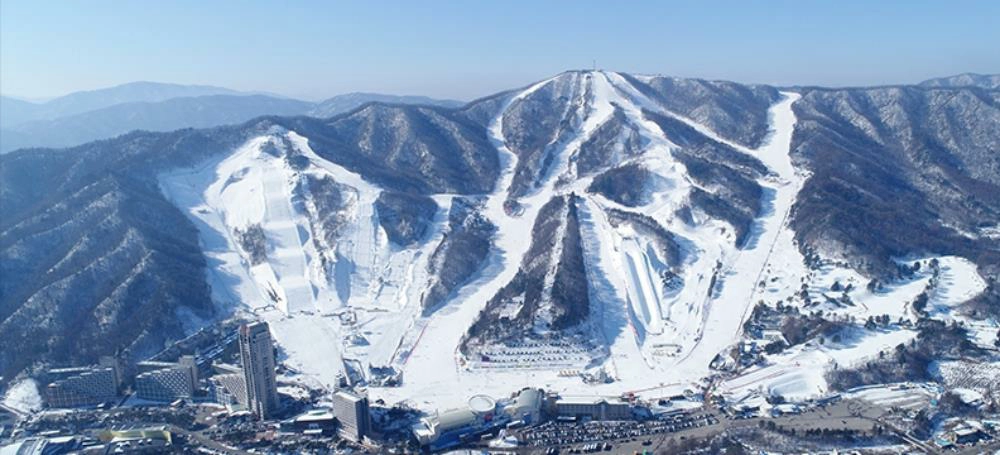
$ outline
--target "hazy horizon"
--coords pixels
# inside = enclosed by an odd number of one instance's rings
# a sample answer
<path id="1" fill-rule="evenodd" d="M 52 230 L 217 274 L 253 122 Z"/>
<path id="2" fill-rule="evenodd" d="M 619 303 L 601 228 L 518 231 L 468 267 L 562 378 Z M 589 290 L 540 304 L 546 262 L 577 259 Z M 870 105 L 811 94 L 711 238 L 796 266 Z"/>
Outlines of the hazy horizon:
<path id="1" fill-rule="evenodd" d="M 618 71 L 777 85 L 858 86 L 914 83 L 931 78 L 963 73 L 1000 73 L 1000 47 L 1000 33 L 992 22 L 1000 13 L 997 2 L 963 2 L 944 4 L 851 1 L 828 5 L 775 2 L 766 7 L 726 1 L 713 6 L 652 3 L 610 8 L 604 2 L 471 4 L 444 2 L 433 5 L 394 3 L 380 5 L 301 2 L 292 5 L 180 2 L 156 5 L 104 2 L 53 4 L 5 0 L 0 7 L 0 94 L 30 100 L 47 99 L 78 91 L 99 89 L 137 81 L 219 86 L 236 90 L 274 93 L 298 99 L 318 100 L 345 93 L 370 92 L 468 100 L 523 85 L 571 69 L 597 67 Z"/>
<path id="2" fill-rule="evenodd" d="M 159 81 L 137 80 L 106 86 L 86 88 L 53 95 L 28 97 L 12 93 L 0 92 L 0 96 L 39 104 L 68 95 L 82 92 L 102 90 L 135 83 L 169 84 L 193 86 L 208 86 L 235 90 L 242 93 L 270 95 L 316 102 L 327 100 L 336 96 L 356 94 L 373 94 L 395 96 L 412 96 L 417 97 L 424 96 L 436 99 L 445 99 L 466 102 L 506 90 L 516 88 L 516 86 L 503 88 L 469 98 L 453 97 L 435 97 L 419 93 L 398 93 L 370 90 L 361 90 L 349 91 L 318 97 L 298 97 L 281 93 L 251 89 L 247 90 L 212 84 L 182 84 L 170 81 Z M 767 85 L 786 86 L 848 87 L 859 86 L 903 85 L 917 83 L 940 77 L 958 76 L 964 74 L 991 75 L 1000 73 L 979 73 L 971 71 L 960 72 L 930 76 L 912 81 L 898 82 L 887 81 L 882 83 L 859 85 L 855 84 L 843 85 L 824 85 L 808 83 L 781 85 L 762 83 Z M 694 75 L 683 76 L 674 74 L 654 73 L 672 77 L 701 78 L 700 76 Z M 546 76 L 538 79 L 526 81 L 518 86 L 523 86 L 548 77 Z M 746 82 L 730 79 L 714 79 L 736 82 Z M 618 71 L 612 68 L 601 68 L 607 71 Z M 567 69 L 566 71 L 573 71 L 573 69 Z"/>
<path id="3" fill-rule="evenodd" d="M 143 83 L 154 84 L 210 87 L 233 90 L 239 93 L 269 95 L 309 101 L 324 101 L 336 96 L 356 94 L 371 94 L 395 96 L 427 96 L 419 93 L 396 93 L 373 91 L 349 91 L 316 98 L 312 97 L 298 97 L 270 91 L 253 89 L 236 89 L 222 85 L 214 84 L 185 84 L 172 81 L 136 80 L 106 86 L 83 88 L 63 93 L 41 96 L 25 96 L 15 93 L 0 92 L 0 96 L 39 104 L 76 93 L 104 90 L 131 84 Z M 453 99 L 459 101 L 472 101 L 443 97 L 430 97 L 440 99 Z"/>

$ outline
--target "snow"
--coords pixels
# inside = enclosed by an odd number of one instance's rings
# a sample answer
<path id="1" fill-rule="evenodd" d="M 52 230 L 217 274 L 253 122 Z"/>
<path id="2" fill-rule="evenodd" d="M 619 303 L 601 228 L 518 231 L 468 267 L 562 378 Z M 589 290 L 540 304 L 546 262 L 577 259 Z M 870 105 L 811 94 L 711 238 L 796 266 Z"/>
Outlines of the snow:
<path id="1" fill-rule="evenodd" d="M 846 398 L 860 399 L 885 408 L 897 408 L 913 410 L 917 410 L 927 407 L 939 394 L 936 386 L 929 384 L 886 384 L 877 386 L 857 388 L 842 395 Z"/>
<path id="2" fill-rule="evenodd" d="M 915 337 L 916 331 L 897 327 L 872 331 L 855 326 L 841 335 L 845 341 L 841 343 L 813 344 L 798 346 L 780 354 L 766 357 L 767 365 L 753 368 L 724 383 L 721 388 L 724 393 L 737 396 L 750 390 L 761 390 L 793 400 L 813 398 L 830 392 L 823 375 L 833 367 L 845 368 L 878 358 L 879 351 L 887 351 Z M 831 292 L 832 283 L 838 281 L 843 285 L 854 284 L 854 290 L 848 293 L 856 304 L 841 308 L 824 308 L 830 313 L 843 316 L 854 316 L 860 323 L 870 316 L 888 314 L 893 322 L 900 318 L 916 321 L 916 316 L 908 307 L 908 303 L 928 287 L 933 275 L 930 266 L 924 266 L 913 278 L 897 283 L 890 283 L 883 290 L 872 293 L 866 289 L 857 272 L 828 264 L 820 269 L 809 279 L 809 272 L 804 266 L 782 263 L 788 258 L 780 256 L 768 266 L 779 273 L 765 274 L 764 281 L 768 283 L 765 294 L 794 294 L 802 277 L 807 277 L 811 294 L 820 295 Z M 940 273 L 937 286 L 930 287 L 928 308 L 933 318 L 945 320 L 955 320 L 965 323 L 980 344 L 990 343 L 997 330 L 991 322 L 972 321 L 950 310 L 981 292 L 986 287 L 974 264 L 963 258 L 946 256 L 934 258 L 939 263 Z M 958 375 L 949 369 L 950 362 L 938 366 L 943 372 L 953 378 Z M 798 256 L 797 250 L 786 250 L 781 253 L 787 256 Z M 770 276 L 777 277 L 776 281 L 769 280 Z M 930 259 L 924 258 L 923 263 L 929 263 Z"/>
<path id="3" fill-rule="evenodd" d="M 987 284 L 979 275 L 976 265 L 966 259 L 953 256 L 929 257 L 898 261 L 907 267 L 919 261 L 923 266 L 912 278 L 883 284 L 881 289 L 872 292 L 867 289 L 868 280 L 856 271 L 828 262 L 813 270 L 806 269 L 801 256 L 792 241 L 791 231 L 780 239 L 785 245 L 773 255 L 762 278 L 766 285 L 760 296 L 769 303 L 788 300 L 800 291 L 801 285 L 805 281 L 811 299 L 820 303 L 818 309 L 845 316 L 852 315 L 858 318 L 865 318 L 870 315 L 887 315 L 894 321 L 902 318 L 915 322 L 918 316 L 909 305 L 920 293 L 929 290 L 928 310 L 936 318 L 965 320 L 952 312 L 955 307 L 983 291 Z M 936 286 L 931 286 L 933 273 L 929 264 L 933 260 L 938 261 L 940 272 Z M 831 305 L 829 299 L 837 299 L 846 294 L 853 304 L 847 305 Z M 984 330 L 989 331 L 995 326 L 989 322 L 975 322 Z M 832 289 L 837 282 L 842 288 L 853 287 L 850 291 L 836 291 Z"/>
<path id="4" fill-rule="evenodd" d="M 705 382 L 712 360 L 742 338 L 742 325 L 758 301 L 805 305 L 797 298 L 804 284 L 817 309 L 861 319 L 886 313 L 894 320 L 915 318 L 909 304 L 921 291 L 930 294 L 928 309 L 935 317 L 968 323 L 980 344 L 992 343 L 996 324 L 966 320 L 951 310 L 986 287 L 971 261 L 955 257 L 940 257 L 937 277 L 928 265 L 932 258 L 909 258 L 900 262 L 924 264 L 913 277 L 871 292 L 861 274 L 830 262 L 813 271 L 806 266 L 786 220 L 807 175 L 793 166 L 788 150 L 796 120 L 791 107 L 800 95 L 786 92 L 769 111 L 772 132 L 764 145 L 754 150 L 725 140 L 703 125 L 665 109 L 614 72 L 567 73 L 533 85 L 511 97 L 488 126 L 489 139 L 497 151 L 502 171 L 497 185 L 486 198 L 483 214 L 498 228 L 485 268 L 428 317 L 422 314 L 421 295 L 435 279 L 427 274 L 427 260 L 444 234 L 452 195 L 432 195 L 439 207 L 426 240 L 406 249 L 391 243 L 381 228 L 373 204 L 383 189 L 355 173 L 314 153 L 307 138 L 280 128 L 252 139 L 231 153 L 193 168 L 160 175 L 161 190 L 196 224 L 208 262 L 207 272 L 214 299 L 222 310 L 243 312 L 269 322 L 286 364 L 301 373 L 297 380 L 329 388 L 347 364 L 391 366 L 402 372 L 401 387 L 370 387 L 371 398 L 392 402 L 408 401 L 425 410 L 460 407 L 475 394 L 502 397 L 527 385 L 573 395 L 616 396 L 629 391 L 648 398 L 666 397 Z M 463 336 L 490 299 L 514 277 L 532 241 L 528 238 L 541 207 L 552 198 L 571 193 L 580 195 L 579 218 L 592 304 L 588 325 L 599 348 L 546 346 L 531 348 L 557 359 L 545 365 L 514 349 L 496 355 L 509 357 L 509 368 L 485 368 L 459 354 Z M 731 226 L 696 212 L 693 226 L 674 216 L 695 186 L 682 163 L 671 156 L 677 147 L 656 124 L 643 118 L 643 109 L 677 118 L 706 136 L 762 160 L 771 173 L 757 182 L 764 188 L 766 209 L 754 223 L 747 245 L 737 248 Z M 805 399 L 829 392 L 823 376 L 830 367 L 856 364 L 915 336 L 907 329 L 859 330 L 846 333 L 840 343 L 807 343 L 773 356 L 719 385 L 721 392 L 734 398 L 777 393 L 789 399 Z M 562 76 L 589 86 L 577 116 L 567 121 L 567 138 L 550 145 L 551 170 L 531 193 L 518 200 L 525 210 L 518 216 L 508 216 L 504 209 L 518 159 L 505 145 L 503 118 L 509 107 Z M 643 207 L 626 207 L 585 190 L 593 177 L 575 175 L 574 154 L 612 115 L 617 106 L 644 142 L 641 155 L 628 158 L 654 172 L 657 181 Z M 332 179 L 347 191 L 346 222 L 331 245 L 315 220 L 314 205 L 296 203 L 295 185 L 307 176 Z M 613 227 L 606 216 L 609 208 L 649 215 L 675 236 L 683 251 L 683 263 L 671 269 L 651 238 L 622 223 Z M 253 266 L 235 238 L 235 230 L 260 224 L 268 244 L 267 259 Z M 581 380 L 581 371 L 607 373 L 615 381 L 589 385 Z M 308 158 L 305 169 L 292 169 L 281 155 L 294 151 Z M 668 288 L 660 277 L 675 272 L 683 286 Z M 832 304 L 846 293 L 853 305 Z M 536 330 L 544 330 L 544 305 Z M 850 291 L 833 291 L 836 281 Z"/>
<path id="5" fill-rule="evenodd" d="M 252 139 L 228 155 L 191 168 L 160 175 L 160 186 L 165 195 L 194 221 L 209 264 L 207 271 L 213 297 L 223 312 L 246 312 L 270 323 L 271 329 L 289 364 L 316 383 L 330 386 L 344 369 L 343 358 L 347 356 L 377 365 L 389 365 L 402 336 L 420 313 L 419 297 L 423 289 L 415 283 L 427 283 L 426 260 L 441 238 L 450 204 L 450 197 L 435 198 L 440 205 L 430 232 L 419 246 L 404 249 L 390 243 L 379 225 L 373 204 L 382 190 L 350 171 L 317 155 L 309 146 L 307 139 L 291 131 L 276 130 Z M 310 207 L 295 206 L 294 188 L 307 176 L 331 179 L 348 190 L 348 221 L 336 245 L 317 245 L 325 234 L 311 218 Z M 266 260 L 254 265 L 234 237 L 236 230 L 259 223 L 269 246 Z M 293 150 L 307 158 L 310 165 L 301 170 L 292 169 L 282 155 Z M 359 335 L 376 341 L 363 350 L 342 346 L 346 337 Z M 335 273 L 339 260 L 350 260 L 351 275 L 345 276 Z M 338 289 L 347 289 L 347 299 L 342 299 Z M 333 266 L 324 269 L 324 261 Z"/>
<path id="6" fill-rule="evenodd" d="M 662 291 L 660 286 L 655 285 L 654 274 L 662 268 L 654 265 L 647 254 L 647 248 L 642 248 L 635 238 L 626 238 L 621 248 L 621 259 L 627 266 L 629 303 L 638 309 L 638 313 L 642 314 L 642 322 L 646 331 L 652 334 L 661 334 L 663 329 L 661 309 Z"/>
<path id="7" fill-rule="evenodd" d="M 738 395 L 749 389 L 766 390 L 792 400 L 816 397 L 829 391 L 823 376 L 833 366 L 843 368 L 876 359 L 880 351 L 886 351 L 911 339 L 916 335 L 914 331 L 897 327 L 878 331 L 863 330 L 856 327 L 841 335 L 848 341 L 839 345 L 835 344 L 798 346 L 780 355 L 767 357 L 768 366 L 752 369 L 725 383 L 722 388 L 728 393 Z M 856 305 L 840 308 L 827 308 L 831 313 L 856 317 L 860 322 L 869 316 L 888 314 L 893 322 L 900 318 L 916 321 L 916 315 L 906 307 L 918 294 L 927 288 L 933 274 L 929 267 L 925 267 L 910 280 L 888 284 L 883 290 L 873 293 L 867 290 L 856 272 L 827 264 L 808 282 L 811 295 L 829 293 L 832 282 L 839 281 L 842 285 L 855 284 L 855 290 L 849 293 Z M 931 289 L 928 307 L 932 309 L 932 316 L 939 319 L 956 319 L 964 321 L 963 317 L 952 314 L 949 310 L 984 290 L 985 284 L 977 273 L 975 265 L 965 259 L 956 257 L 937 257 L 941 270 L 938 286 Z M 772 275 L 780 279 L 772 282 L 764 275 L 768 286 L 765 293 L 794 293 L 801 277 L 806 277 L 810 274 L 804 267 L 785 264 L 777 267 L 773 262 L 770 267 L 781 272 Z M 996 331 L 991 324 L 980 322 L 973 329 L 984 336 L 995 336 Z M 797 251 L 785 251 L 784 255 L 798 255 Z"/>
<path id="8" fill-rule="evenodd" d="M 504 390 L 503 394 L 529 384 L 533 373 L 512 375 L 517 378 L 513 383 L 498 382 L 492 388 L 493 379 L 502 375 L 494 372 L 475 376 L 476 382 L 461 377 L 457 348 L 463 335 L 490 298 L 516 274 L 521 260 L 531 243 L 522 234 L 530 232 L 538 211 L 553 195 L 551 180 L 546 186 L 520 201 L 525 210 L 520 217 L 509 217 L 502 208 L 514 175 L 517 158 L 506 146 L 502 131 L 503 113 L 514 103 L 548 84 L 552 79 L 534 85 L 510 99 L 490 125 L 490 139 L 499 152 L 502 171 L 499 185 L 486 201 L 484 213 L 498 228 L 495 240 L 495 251 L 490 255 L 489 263 L 478 279 L 466 286 L 428 321 L 423 321 L 418 340 L 410 347 L 403 373 L 404 381 L 401 388 L 372 389 L 373 395 L 391 402 L 412 399 L 444 408 L 460 406 L 468 397 L 493 390 Z"/>
<path id="9" fill-rule="evenodd" d="M 825 373 L 834 367 L 847 368 L 878 357 L 879 351 L 888 350 L 915 337 L 917 333 L 909 330 L 875 331 L 856 329 L 851 333 L 844 333 L 845 340 L 840 343 L 827 342 L 823 345 L 808 344 L 797 346 L 778 355 L 768 356 L 766 365 L 753 367 L 737 376 L 723 382 L 720 387 L 720 392 L 724 395 L 732 397 L 744 396 L 752 391 L 762 392 L 766 395 L 779 395 L 790 401 L 800 401 L 825 395 L 830 391 L 824 377 Z"/>
<path id="10" fill-rule="evenodd" d="M 27 378 L 16 382 L 8 389 L 3 398 L 3 402 L 4 406 L 18 412 L 27 414 L 39 411 L 43 408 L 42 398 L 39 392 L 37 381 Z"/>
<path id="11" fill-rule="evenodd" d="M 645 306 L 651 310 L 657 307 L 667 329 L 658 337 L 657 325 L 645 325 L 647 340 L 642 343 L 644 362 L 618 362 L 620 378 L 669 375 L 679 380 L 702 377 L 708 373 L 708 365 L 714 356 L 734 342 L 753 301 L 754 283 L 784 222 L 784 218 L 801 184 L 794 174 L 787 156 L 794 119 L 790 106 L 798 96 L 786 93 L 785 99 L 771 109 L 774 131 L 769 142 L 753 153 L 759 154 L 787 182 L 775 188 L 774 211 L 758 221 L 755 234 L 759 238 L 753 245 L 741 250 L 719 241 L 718 231 L 711 224 L 692 228 L 677 220 L 669 224 L 669 229 L 691 244 L 689 248 L 694 258 L 684 269 L 684 288 L 667 301 L 661 297 L 665 294 L 662 289 L 653 294 L 642 286 L 615 286 L 626 289 L 624 294 L 636 294 L 636 288 L 642 289 L 644 298 L 629 298 L 633 301 L 657 303 Z M 666 113 L 663 109 L 639 93 L 621 78 L 612 76 L 624 97 L 617 102 Z M 686 183 L 672 177 L 670 173 L 682 171 L 680 164 L 669 162 L 669 156 L 654 158 L 654 170 L 668 170 L 663 175 L 676 193 L 685 188 Z M 677 204 L 662 199 L 651 204 L 647 213 L 658 219 L 669 219 Z M 627 277 L 612 283 L 635 282 L 632 269 L 605 263 L 604 259 L 596 259 L 609 274 Z M 719 277 L 722 285 L 720 292 L 708 289 L 716 262 L 724 263 Z M 646 262 L 645 274 L 658 274 L 652 260 L 630 261 L 631 264 Z M 680 348 L 675 358 L 662 358 L 665 346 Z M 663 135 L 657 126 L 646 124 L 648 135 Z M 599 243 L 627 244 L 626 238 L 620 236 Z M 636 255 L 636 249 L 623 245 L 624 256 Z M 605 252 L 594 252 L 597 257 L 615 256 Z M 614 229 L 598 229 L 606 236 Z M 647 310 L 635 312 L 642 315 L 656 313 Z M 780 165 L 779 156 L 785 156 L 785 165 Z M 710 137 L 718 137 L 700 126 Z M 773 182 L 760 182 L 765 185 L 774 186 Z M 665 144 L 667 151 L 672 146 Z"/>
<path id="12" fill-rule="evenodd" d="M 481 279 L 469 286 L 428 324 L 419 343 L 411 352 L 401 388 L 373 389 L 374 394 L 389 401 L 410 399 L 428 407 L 459 406 L 464 399 L 477 393 L 504 394 L 528 384 L 556 391 L 575 391 L 585 387 L 594 394 L 617 395 L 625 391 L 657 393 L 695 382 L 710 373 L 708 366 L 713 357 L 736 339 L 742 322 L 748 313 L 756 281 L 798 188 L 794 175 L 781 175 L 788 181 L 776 188 L 776 213 L 765 217 L 757 246 L 741 251 L 720 245 L 715 225 L 694 229 L 678 224 L 669 226 L 693 243 L 692 252 L 701 253 L 686 269 L 684 290 L 666 302 L 668 293 L 651 278 L 660 274 L 662 266 L 648 255 L 649 245 L 642 245 L 626 232 L 616 233 L 603 217 L 600 207 L 614 204 L 609 201 L 588 195 L 580 211 L 588 273 L 598 274 L 591 279 L 601 331 L 610 346 L 607 366 L 617 382 L 586 386 L 578 378 L 544 370 L 479 372 L 463 369 L 458 351 L 441 346 L 458 346 L 461 336 L 483 306 L 512 277 L 530 242 L 515 234 L 531 231 L 539 207 L 554 195 L 582 189 L 589 182 L 585 177 L 556 189 L 551 179 L 522 201 L 526 208 L 522 217 L 507 217 L 501 209 L 516 157 L 503 145 L 501 112 L 491 124 L 490 132 L 506 169 L 500 185 L 487 204 L 489 218 L 500 227 L 497 242 L 499 253 Z M 611 115 L 615 103 L 648 142 L 645 155 L 663 179 L 665 189 L 651 205 L 657 208 L 652 214 L 672 212 L 682 201 L 690 185 L 684 178 L 684 167 L 670 158 L 670 150 L 676 148 L 655 124 L 642 118 L 642 108 L 663 110 L 614 73 L 592 73 L 589 108 L 572 138 L 558 146 L 554 175 L 570 173 L 566 159 Z M 790 107 L 797 95 L 789 94 L 772 109 L 775 131 L 770 142 L 754 153 L 785 157 L 786 166 L 774 171 L 780 174 L 792 168 L 787 155 L 794 119 Z M 708 295 L 708 276 L 719 258 L 727 264 L 724 290 L 714 298 L 694 297 Z M 512 104 L 549 82 L 545 80 L 510 99 Z M 610 278 L 610 284 L 600 287 L 601 277 Z M 672 358 L 665 353 L 680 350 Z"/>
<path id="13" fill-rule="evenodd" d="M 986 362 L 975 360 L 970 361 L 962 360 L 952 360 L 948 361 L 936 361 L 932 367 L 933 371 L 946 387 L 962 389 L 973 390 L 981 394 L 996 397 L 997 391 L 1000 391 L 1000 362 Z"/>
<path id="14" fill-rule="evenodd" d="M 950 391 L 955 394 L 965 403 L 974 405 L 978 403 L 982 403 L 984 398 L 983 394 L 978 391 L 972 389 L 964 388 L 955 388 Z"/>

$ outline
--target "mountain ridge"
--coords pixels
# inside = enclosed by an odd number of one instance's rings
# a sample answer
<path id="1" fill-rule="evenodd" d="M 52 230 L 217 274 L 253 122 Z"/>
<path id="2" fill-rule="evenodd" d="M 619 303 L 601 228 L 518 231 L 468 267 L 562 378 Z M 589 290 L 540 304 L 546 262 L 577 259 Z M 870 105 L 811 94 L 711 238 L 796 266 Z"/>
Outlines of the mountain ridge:
<path id="1" fill-rule="evenodd" d="M 67 147 L 116 136 L 133 130 L 168 131 L 184 128 L 200 128 L 242 123 L 257 117 L 272 115 L 286 116 L 303 115 L 325 118 L 351 111 L 371 102 L 453 107 L 460 107 L 463 102 L 418 96 L 401 96 L 359 92 L 336 96 L 319 102 L 302 101 L 278 95 L 238 91 L 219 87 L 141 82 L 136 82 L 93 91 L 77 92 L 42 103 L 33 103 L 5 97 L 2 106 L 3 125 L 0 130 L 0 153 L 6 153 L 20 148 Z"/>
<path id="2" fill-rule="evenodd" d="M 137 81 L 104 88 L 74 92 L 53 98 L 40 103 L 21 101 L 29 106 L 18 106 L 28 110 L 26 117 L 5 118 L 2 126 L 13 126 L 27 121 L 52 119 L 69 115 L 77 114 L 118 104 L 133 102 L 155 102 L 183 96 L 196 96 L 220 94 L 234 95 L 242 92 L 225 88 L 206 85 L 190 85 L 142 81 Z"/>
<path id="3" fill-rule="evenodd" d="M 558 281 L 557 306 L 544 291 L 525 303 L 513 291 L 491 303 L 479 328 L 530 303 L 523 318 L 545 321 L 544 308 L 564 308 L 573 317 L 535 332 L 549 338 L 614 308 L 611 289 L 627 281 L 629 312 L 603 335 L 619 336 L 627 323 L 637 327 L 639 343 L 665 336 L 662 306 L 672 299 L 709 300 L 729 288 L 723 263 L 759 246 L 762 223 L 775 223 L 774 198 L 786 196 L 794 176 L 766 155 L 774 138 L 774 107 L 786 103 L 798 118 L 790 135 L 790 159 L 805 180 L 789 214 L 799 252 L 843 260 L 875 279 L 888 280 L 898 273 L 893 261 L 906 254 L 954 254 L 975 260 L 988 280 L 996 280 L 992 249 L 977 257 L 974 248 L 988 247 L 999 210 L 989 199 L 1000 173 L 989 153 L 998 139 L 989 132 L 1000 104 L 979 88 L 802 89 L 797 100 L 773 87 L 584 71 L 562 73 L 519 90 L 501 92 L 455 108 L 370 102 L 327 118 L 264 116 L 236 125 L 158 133 L 136 132 L 63 150 L 20 150 L 4 156 L 0 193 L 6 215 L 0 223 L 0 255 L 4 276 L 0 290 L 0 334 L 39 341 L 0 360 L 6 378 L 38 361 L 81 361 L 108 350 L 132 347 L 135 353 L 184 334 L 180 319 L 135 322 L 130 304 L 141 296 L 152 303 L 145 311 L 168 315 L 188 310 L 211 320 L 238 302 L 219 302 L 207 277 L 227 259 L 256 286 L 273 285 L 288 309 L 314 306 L 324 312 L 338 305 L 400 305 L 425 325 L 456 318 L 454 305 L 485 284 L 530 289 Z M 86 320 L 84 334 L 108 334 L 124 323 L 138 323 L 143 337 L 130 330 L 91 352 L 72 353 L 61 335 L 69 320 L 42 317 L 53 308 L 57 314 L 100 314 L 108 317 Z M 280 271 L 270 278 L 238 265 L 255 243 L 231 246 L 221 240 L 208 251 L 205 237 L 247 232 L 250 227 L 274 244 L 253 255 L 253 262 Z M 273 255 L 293 247 L 307 252 L 297 263 L 319 291 L 287 279 L 289 263 Z M 68 273 L 96 263 L 114 283 L 133 283 L 139 275 L 150 280 L 117 292 L 94 286 L 95 273 Z M 245 205 L 280 208 L 289 218 L 278 220 L 225 203 L 264 193 L 276 196 Z M 504 340 L 479 329 L 474 352 L 495 353 Z M 613 245 L 628 267 L 613 271 L 594 250 Z M 549 247 L 548 238 L 564 239 L 566 260 L 530 256 Z M 498 260 L 511 261 L 529 271 L 518 278 L 497 275 Z M 562 201 L 557 220 L 538 220 L 539 207 L 551 200 Z M 586 346 L 588 364 L 610 355 L 606 346 Z M 530 235 L 531 243 L 513 246 L 512 235 L 524 235 L 536 225 L 548 235 Z M 480 316 L 472 307 L 462 321 L 457 338 Z M 102 294 L 74 296 L 65 290 L 92 288 Z M 185 290 L 177 285 L 202 274 L 199 285 Z M 896 210 L 879 210 L 882 204 L 902 196 Z M 179 170 L 192 173 L 166 182 L 161 176 Z M 120 253 L 133 268 L 110 267 Z M 408 346 L 406 333 L 394 333 L 400 346 Z M 512 248 L 525 250 L 525 256 L 504 257 Z M 622 191 L 643 178 L 640 192 Z M 70 202 L 90 209 L 76 213 L 66 207 Z M 309 236 L 286 228 L 290 221 Z M 932 193 L 946 183 L 950 191 Z M 367 285 L 381 283 L 376 294 Z M 427 355 L 416 346 L 411 355 Z"/>
<path id="4" fill-rule="evenodd" d="M 929 79 L 921 82 L 916 85 L 927 87 L 966 87 L 964 86 L 978 87 L 991 90 L 1000 89 L 1000 74 L 984 74 L 967 72 L 955 75 L 941 77 Z"/>

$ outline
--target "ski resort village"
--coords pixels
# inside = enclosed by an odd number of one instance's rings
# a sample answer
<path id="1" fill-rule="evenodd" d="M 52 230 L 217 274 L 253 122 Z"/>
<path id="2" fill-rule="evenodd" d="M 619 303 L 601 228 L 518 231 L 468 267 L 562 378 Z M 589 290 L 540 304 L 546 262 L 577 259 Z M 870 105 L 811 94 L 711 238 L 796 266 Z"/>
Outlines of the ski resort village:
<path id="1" fill-rule="evenodd" d="M 872 222 L 876 189 L 855 163 L 828 150 L 883 146 L 922 128 L 898 126 L 905 116 L 891 111 L 896 89 L 843 89 L 794 89 L 595 71 L 571 71 L 456 108 L 372 103 L 328 119 L 264 117 L 237 127 L 198 130 L 206 137 L 161 140 L 184 159 L 146 172 L 142 190 L 178 214 L 204 258 L 205 291 L 212 308 L 165 307 L 141 318 L 179 320 L 172 335 L 142 338 L 120 351 L 27 364 L 6 379 L 0 418 L 0 453 L 533 453 L 939 453 L 985 453 L 1000 450 L 1000 313 L 982 303 L 996 295 L 997 255 L 975 251 L 996 251 L 996 225 L 941 217 L 955 237 L 938 236 L 927 251 L 908 247 L 919 232 L 912 222 Z M 159 161 L 139 140 L 129 145 L 136 167 Z M 121 317 L 110 293 L 97 316 L 106 325 Z M 159 241 L 131 227 L 120 248 Z M 828 187 L 845 184 L 844 208 L 830 209 Z M 121 190 L 124 183 L 86 210 L 103 210 Z M 882 106 L 874 114 L 850 111 L 866 103 Z M 906 99 L 934 96 L 932 89 L 919 88 Z M 77 284 L 45 292 L 82 292 Z M 134 267 L 154 267 L 152 254 Z M 901 171 L 895 179 L 918 179 Z"/>

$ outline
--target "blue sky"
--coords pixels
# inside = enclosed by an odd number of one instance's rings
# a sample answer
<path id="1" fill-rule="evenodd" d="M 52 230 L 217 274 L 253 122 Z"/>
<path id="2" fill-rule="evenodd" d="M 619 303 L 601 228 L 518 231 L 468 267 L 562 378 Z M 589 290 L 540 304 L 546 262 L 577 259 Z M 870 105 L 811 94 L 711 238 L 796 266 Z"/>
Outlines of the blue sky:
<path id="1" fill-rule="evenodd" d="M 931 77 L 962 72 L 1000 73 L 1000 1 L 758 1 L 641 2 L 597 1 L 431 1 L 283 2 L 187 1 L 147 2 L 0 0 L 0 93 L 29 97 L 44 97 L 138 80 L 219 85 L 237 89 L 269 91 L 313 100 L 355 90 L 469 99 L 532 82 L 567 69 L 590 67 L 593 59 L 604 69 L 777 84 L 860 85 L 915 82 Z"/>

